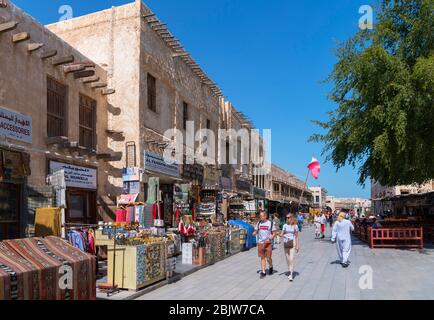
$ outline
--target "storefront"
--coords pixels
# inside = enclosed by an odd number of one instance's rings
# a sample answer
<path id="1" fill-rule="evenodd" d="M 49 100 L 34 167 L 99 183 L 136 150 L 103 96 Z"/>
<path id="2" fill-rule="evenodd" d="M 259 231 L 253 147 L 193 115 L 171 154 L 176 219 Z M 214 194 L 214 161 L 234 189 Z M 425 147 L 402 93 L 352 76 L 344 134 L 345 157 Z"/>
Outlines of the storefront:
<path id="1" fill-rule="evenodd" d="M 147 178 L 147 183 L 145 183 L 145 200 L 148 205 L 146 209 L 148 214 L 152 214 L 155 221 L 156 220 L 163 220 L 166 227 L 174 226 L 174 209 L 173 205 L 175 196 L 174 193 L 175 184 L 182 181 L 180 177 L 179 166 L 177 163 L 171 163 L 165 160 L 163 156 L 149 151 L 144 151 L 144 167 Z"/>
<path id="2" fill-rule="evenodd" d="M 23 211 L 22 201 L 22 197 L 27 176 L 30 175 L 30 156 L 25 153 L 4 149 L 0 149 L 0 240 L 9 239 L 13 239 L 21 237 L 22 233 L 22 226 L 25 219 Z"/>
<path id="3" fill-rule="evenodd" d="M 79 166 L 54 160 L 49 160 L 48 163 L 50 174 L 63 169 L 65 174 L 66 196 L 65 222 L 68 223 L 89 224 L 93 224 L 97 222 L 96 211 L 97 179 L 97 168 Z"/>

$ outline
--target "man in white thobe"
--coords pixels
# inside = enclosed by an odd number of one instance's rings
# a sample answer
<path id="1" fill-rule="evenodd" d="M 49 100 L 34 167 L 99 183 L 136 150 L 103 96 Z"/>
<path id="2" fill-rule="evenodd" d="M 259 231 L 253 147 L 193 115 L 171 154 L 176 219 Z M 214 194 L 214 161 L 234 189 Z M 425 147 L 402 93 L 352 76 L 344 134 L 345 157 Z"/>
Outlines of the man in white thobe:
<path id="1" fill-rule="evenodd" d="M 345 213 L 340 213 L 338 219 L 333 227 L 332 236 L 332 242 L 336 241 L 336 245 L 338 254 L 341 264 L 345 268 L 349 267 L 348 261 L 351 251 L 351 232 L 354 231 L 354 226 L 350 221 L 345 219 Z"/>

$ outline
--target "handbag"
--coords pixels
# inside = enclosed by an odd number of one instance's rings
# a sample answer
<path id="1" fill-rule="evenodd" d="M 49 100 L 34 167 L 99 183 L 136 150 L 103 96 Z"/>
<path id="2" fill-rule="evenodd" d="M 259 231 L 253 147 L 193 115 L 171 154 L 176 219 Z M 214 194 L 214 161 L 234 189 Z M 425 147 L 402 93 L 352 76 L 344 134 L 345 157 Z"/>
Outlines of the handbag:
<path id="1" fill-rule="evenodd" d="M 284 248 L 287 249 L 293 249 L 294 247 L 294 240 L 288 240 L 284 242 Z"/>
<path id="2" fill-rule="evenodd" d="M 294 240 L 289 240 L 285 238 L 284 243 L 284 248 L 287 249 L 293 249 L 294 247 Z M 286 232 L 286 227 L 285 230 Z"/>

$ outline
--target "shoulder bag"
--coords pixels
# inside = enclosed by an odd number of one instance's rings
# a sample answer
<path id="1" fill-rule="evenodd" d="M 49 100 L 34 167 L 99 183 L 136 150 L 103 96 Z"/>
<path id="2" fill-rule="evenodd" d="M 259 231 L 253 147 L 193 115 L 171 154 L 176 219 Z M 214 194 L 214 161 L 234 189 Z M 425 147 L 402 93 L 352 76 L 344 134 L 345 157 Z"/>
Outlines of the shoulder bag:
<path id="1" fill-rule="evenodd" d="M 285 239 L 284 244 L 284 248 L 287 249 L 293 249 L 294 247 L 294 240 L 289 240 L 285 238 L 283 239 Z M 284 227 L 284 231 L 286 231 L 285 225 Z"/>

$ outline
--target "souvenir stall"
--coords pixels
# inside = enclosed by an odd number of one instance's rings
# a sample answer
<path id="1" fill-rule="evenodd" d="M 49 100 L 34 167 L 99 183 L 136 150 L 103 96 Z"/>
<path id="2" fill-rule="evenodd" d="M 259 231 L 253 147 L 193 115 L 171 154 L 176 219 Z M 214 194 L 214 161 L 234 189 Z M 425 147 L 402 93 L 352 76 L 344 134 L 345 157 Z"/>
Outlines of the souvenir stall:
<path id="1" fill-rule="evenodd" d="M 60 237 L 48 236 L 44 238 L 39 237 L 4 241 L 0 242 L 0 300 L 95 300 L 96 294 L 95 257 L 72 246 Z M 64 288 L 59 285 L 65 272 L 65 266 L 73 272 Z"/>
<path id="2" fill-rule="evenodd" d="M 240 227 L 240 238 L 241 250 L 248 250 L 256 245 L 256 237 L 253 236 L 254 229 L 255 227 L 248 223 L 240 220 L 230 220 L 227 224 Z"/>
<path id="3" fill-rule="evenodd" d="M 244 220 L 250 223 L 255 224 L 257 223 L 259 217 L 258 216 L 257 211 L 258 213 L 257 207 L 257 203 L 255 199 L 247 199 L 243 201 L 245 213 L 244 216 Z"/>
<path id="4" fill-rule="evenodd" d="M 231 254 L 232 255 L 240 252 L 241 250 L 241 242 L 242 238 L 241 237 L 242 231 L 246 230 L 239 227 L 240 226 L 228 224 L 227 227 L 227 237 L 228 241 L 227 250 L 227 254 Z"/>
<path id="5" fill-rule="evenodd" d="M 229 197 L 229 205 L 228 220 L 235 220 L 244 219 L 245 217 L 245 207 L 244 202 L 240 196 L 236 195 Z"/>
<path id="6" fill-rule="evenodd" d="M 96 232 L 96 245 L 107 245 L 108 249 L 108 280 L 113 282 L 113 287 L 131 290 L 138 290 L 157 282 L 166 278 L 166 264 L 168 248 L 173 242 L 171 239 L 159 236 L 159 231 L 155 228 L 143 228 L 137 223 L 116 223 L 104 227 Z M 174 272 L 174 266 L 170 265 L 169 273 Z"/>

